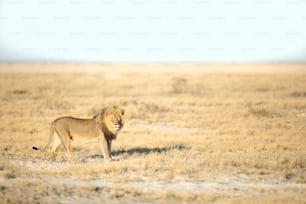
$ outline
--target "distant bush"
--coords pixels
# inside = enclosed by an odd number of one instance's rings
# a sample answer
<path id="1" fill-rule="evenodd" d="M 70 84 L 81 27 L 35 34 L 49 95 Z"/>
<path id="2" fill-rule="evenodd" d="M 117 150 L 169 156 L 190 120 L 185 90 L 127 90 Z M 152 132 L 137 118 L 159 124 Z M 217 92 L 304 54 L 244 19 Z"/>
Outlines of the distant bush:
<path id="1" fill-rule="evenodd" d="M 277 111 L 268 109 L 265 107 L 261 107 L 258 105 L 253 105 L 249 103 L 247 104 L 245 104 L 246 111 L 246 115 L 250 116 L 263 117 L 280 117 L 281 115 L 281 113 Z"/>
<path id="2" fill-rule="evenodd" d="M 300 97 L 306 97 L 306 92 L 292 92 L 290 95 L 290 96 L 295 98 Z"/>
<path id="3" fill-rule="evenodd" d="M 187 90 L 187 80 L 184 78 L 179 77 L 177 78 L 173 78 L 172 81 L 172 93 L 177 94 L 181 94 L 186 92 Z"/>

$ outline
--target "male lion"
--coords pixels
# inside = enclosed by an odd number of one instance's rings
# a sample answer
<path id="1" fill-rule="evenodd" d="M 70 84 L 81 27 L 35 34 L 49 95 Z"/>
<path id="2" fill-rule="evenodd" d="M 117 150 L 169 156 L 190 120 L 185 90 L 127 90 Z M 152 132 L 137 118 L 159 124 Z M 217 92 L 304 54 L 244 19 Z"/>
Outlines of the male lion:
<path id="1" fill-rule="evenodd" d="M 62 143 L 65 149 L 67 157 L 71 157 L 71 140 L 87 140 L 98 139 L 99 141 L 102 152 L 106 161 L 111 161 L 111 146 L 112 140 L 116 139 L 117 134 L 122 128 L 124 124 L 124 109 L 115 106 L 113 107 L 107 107 L 102 110 L 99 114 L 90 119 L 82 119 L 71 117 L 62 117 L 58 118 L 51 123 L 50 133 L 49 137 L 49 141 L 45 148 L 41 149 L 33 146 L 32 148 L 35 150 L 47 150 L 53 153 L 55 152 L 58 146 Z"/>

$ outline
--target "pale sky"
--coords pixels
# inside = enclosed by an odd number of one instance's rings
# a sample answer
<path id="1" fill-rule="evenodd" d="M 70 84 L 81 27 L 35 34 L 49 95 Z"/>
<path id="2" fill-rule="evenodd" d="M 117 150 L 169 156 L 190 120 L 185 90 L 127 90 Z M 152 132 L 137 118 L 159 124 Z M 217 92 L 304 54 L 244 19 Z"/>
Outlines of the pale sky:
<path id="1" fill-rule="evenodd" d="M 99 0 L 0 0 L 0 61 L 37 61 L 50 62 L 54 61 L 81 62 L 306 62 L 306 0 Z"/>

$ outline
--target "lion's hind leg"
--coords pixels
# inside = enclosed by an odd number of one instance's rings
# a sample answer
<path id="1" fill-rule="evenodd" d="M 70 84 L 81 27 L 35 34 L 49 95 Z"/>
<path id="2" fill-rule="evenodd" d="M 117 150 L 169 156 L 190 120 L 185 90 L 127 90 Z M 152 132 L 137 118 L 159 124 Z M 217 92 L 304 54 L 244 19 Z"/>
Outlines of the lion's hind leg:
<path id="1" fill-rule="evenodd" d="M 61 143 L 61 141 L 59 137 L 59 136 L 55 130 L 53 123 L 52 123 L 50 128 L 49 139 L 48 143 L 44 149 L 45 150 L 49 152 L 51 155 L 52 153 L 52 157 L 55 158 L 55 153 L 57 149 Z"/>
<path id="2" fill-rule="evenodd" d="M 66 152 L 66 155 L 69 159 L 72 158 L 71 147 L 71 136 L 70 136 L 68 131 L 64 128 L 59 128 L 55 129 L 55 131 L 58 137 L 56 138 L 59 139 L 59 144 L 62 143 Z"/>
<path id="3" fill-rule="evenodd" d="M 61 146 L 61 141 L 57 133 L 55 131 L 54 134 L 51 136 L 53 137 L 51 142 L 48 148 L 48 151 L 53 154 L 54 154 L 59 146 L 60 144 Z"/>
<path id="4" fill-rule="evenodd" d="M 32 149 L 34 150 L 47 151 L 54 154 L 58 147 L 61 143 L 61 141 L 58 135 L 55 130 L 54 125 L 52 122 L 50 129 L 49 136 L 49 140 L 47 144 L 44 148 L 41 148 L 33 146 Z"/>

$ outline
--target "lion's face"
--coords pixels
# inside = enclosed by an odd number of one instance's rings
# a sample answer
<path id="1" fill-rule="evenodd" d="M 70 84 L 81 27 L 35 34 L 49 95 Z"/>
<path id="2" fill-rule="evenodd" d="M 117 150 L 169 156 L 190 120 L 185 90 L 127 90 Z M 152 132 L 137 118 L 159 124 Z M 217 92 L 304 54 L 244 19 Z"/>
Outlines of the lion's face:
<path id="1" fill-rule="evenodd" d="M 113 133 L 116 134 L 121 130 L 124 125 L 124 109 L 117 107 L 110 107 L 105 110 L 103 115 L 104 119 L 103 119 L 106 124 L 108 129 Z"/>
<path id="2" fill-rule="evenodd" d="M 113 129 L 117 131 L 118 131 L 122 128 L 124 124 L 123 125 L 123 120 L 122 118 L 123 116 L 119 114 L 115 114 L 111 115 L 110 119 L 112 123 Z"/>

